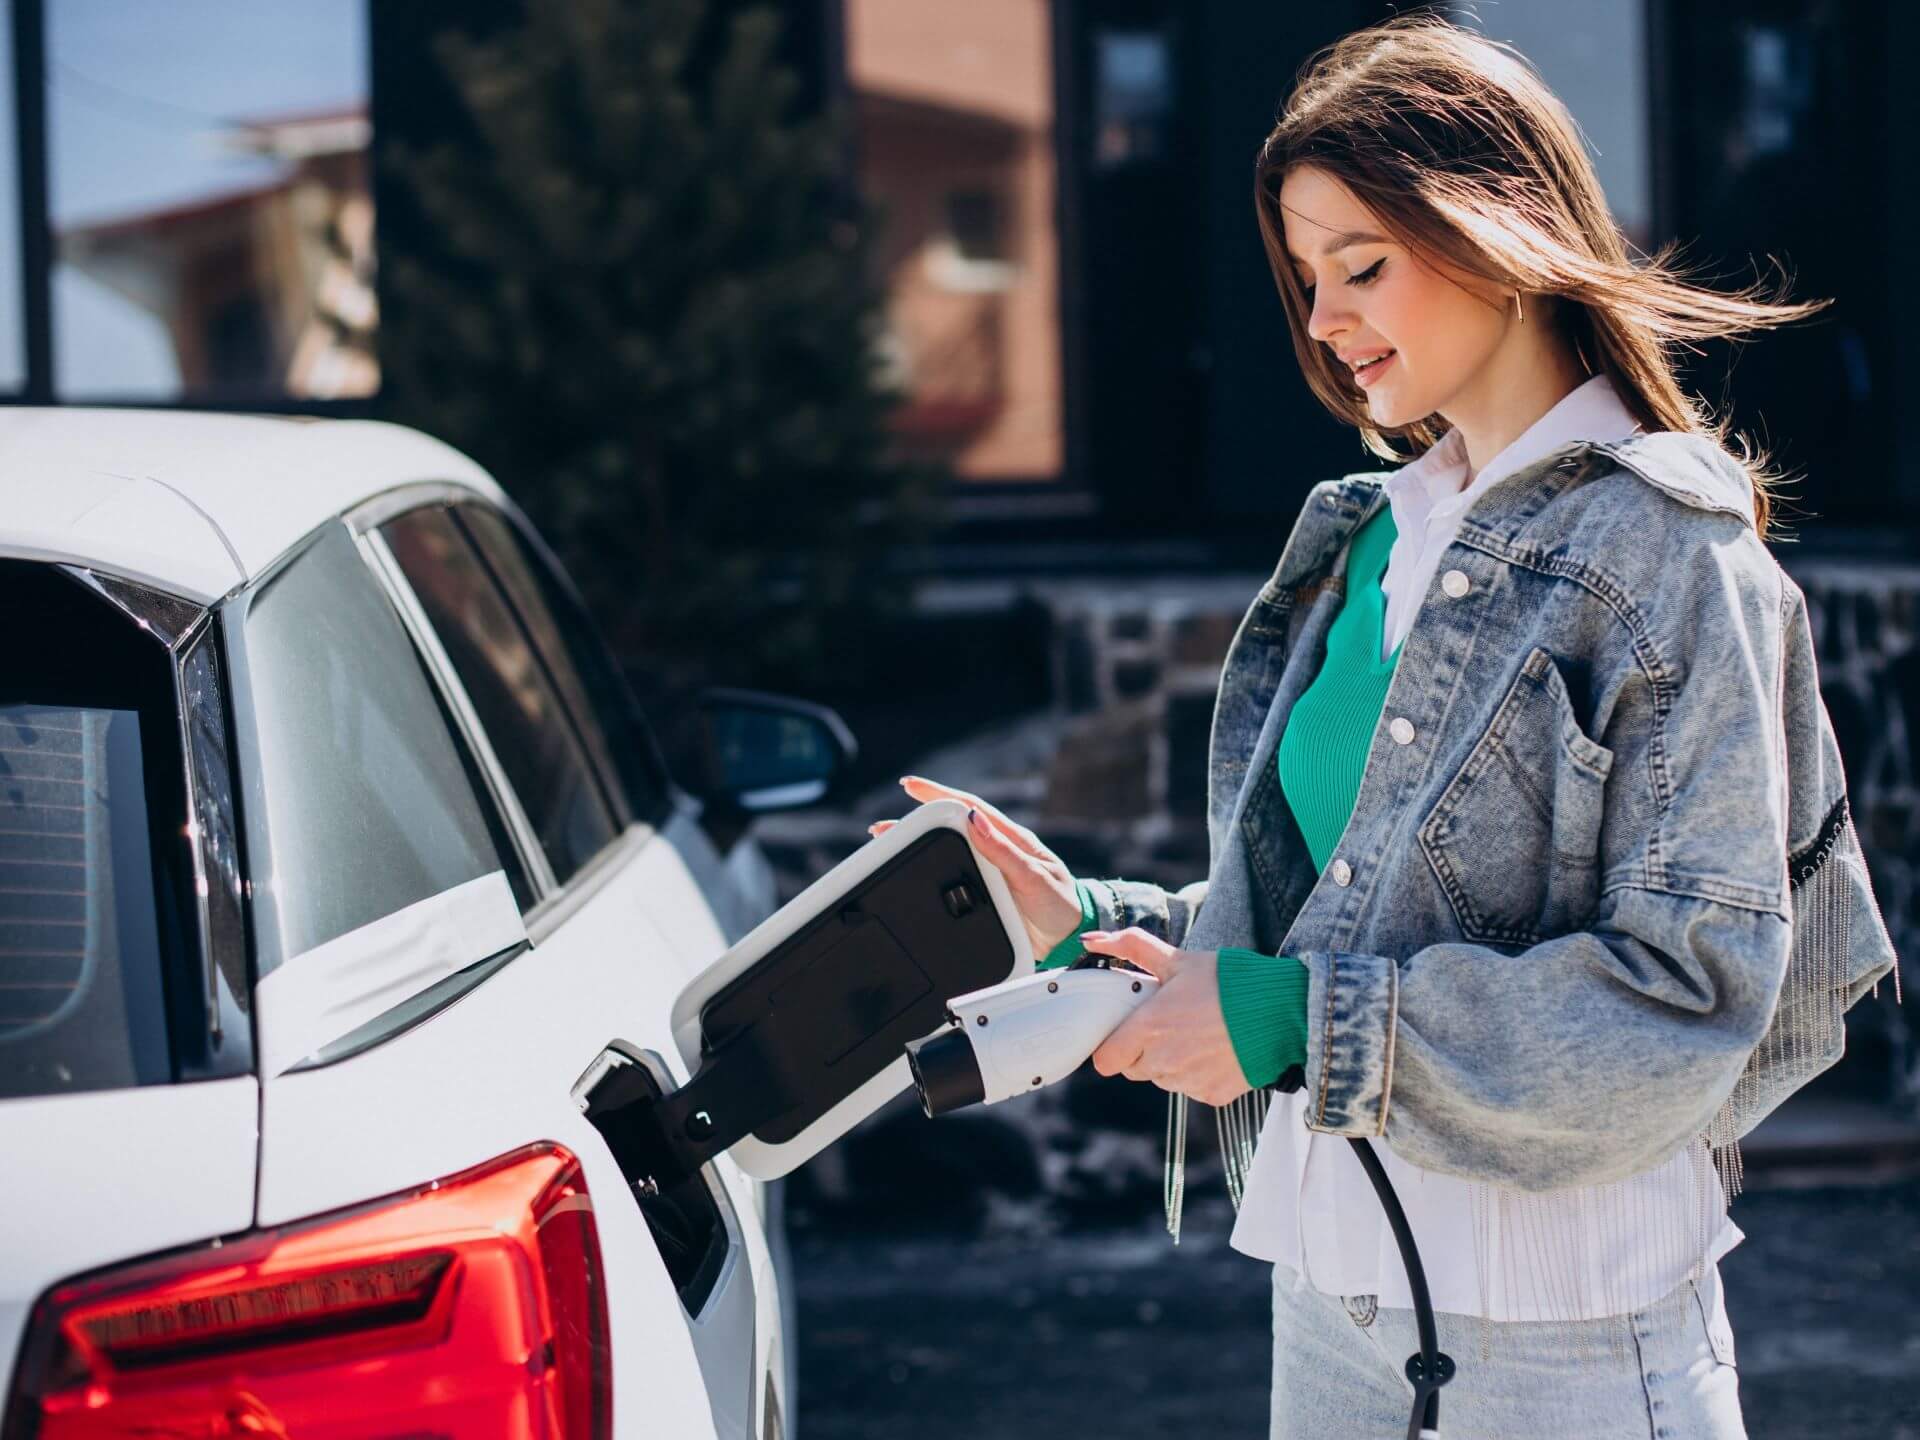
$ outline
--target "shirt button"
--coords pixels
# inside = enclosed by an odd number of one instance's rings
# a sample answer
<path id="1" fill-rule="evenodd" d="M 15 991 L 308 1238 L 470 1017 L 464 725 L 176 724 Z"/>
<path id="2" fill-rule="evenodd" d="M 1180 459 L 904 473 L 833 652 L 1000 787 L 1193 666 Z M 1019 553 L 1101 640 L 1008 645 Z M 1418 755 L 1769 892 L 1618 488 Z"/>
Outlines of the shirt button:
<path id="1" fill-rule="evenodd" d="M 1345 887 L 1350 884 L 1352 877 L 1352 866 L 1343 858 L 1336 858 L 1330 867 L 1332 878 L 1337 886 Z"/>
<path id="2" fill-rule="evenodd" d="M 1394 717 L 1389 726 L 1389 731 L 1394 741 L 1401 745 L 1406 745 L 1411 743 L 1415 737 L 1415 731 L 1411 722 L 1404 717 Z"/>
<path id="3" fill-rule="evenodd" d="M 1445 594 L 1452 598 L 1460 598 L 1468 593 L 1470 586 L 1469 580 L 1465 573 L 1457 569 L 1450 569 L 1442 577 L 1442 588 Z"/>

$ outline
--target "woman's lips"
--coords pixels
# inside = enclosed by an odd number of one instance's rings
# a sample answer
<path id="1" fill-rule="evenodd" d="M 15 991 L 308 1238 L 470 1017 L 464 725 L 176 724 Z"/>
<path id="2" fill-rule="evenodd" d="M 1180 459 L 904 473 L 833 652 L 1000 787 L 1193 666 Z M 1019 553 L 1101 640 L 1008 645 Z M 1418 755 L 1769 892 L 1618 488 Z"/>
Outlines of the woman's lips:
<path id="1" fill-rule="evenodd" d="M 1370 387 L 1397 360 L 1397 351 L 1388 353 L 1386 358 L 1377 363 L 1354 370 L 1354 378 L 1359 385 L 1364 388 Z"/>

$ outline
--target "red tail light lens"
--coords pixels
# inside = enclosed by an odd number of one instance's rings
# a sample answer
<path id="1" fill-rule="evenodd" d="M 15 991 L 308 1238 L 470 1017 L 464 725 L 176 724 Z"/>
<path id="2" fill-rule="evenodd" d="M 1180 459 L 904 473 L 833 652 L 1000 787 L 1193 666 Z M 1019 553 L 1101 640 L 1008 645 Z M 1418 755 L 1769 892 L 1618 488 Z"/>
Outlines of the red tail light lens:
<path id="1" fill-rule="evenodd" d="M 561 1147 L 542 1144 L 417 1191 L 348 1212 L 122 1268 L 57 1287 L 37 1307 L 7 1413 L 6 1440 L 65 1440 L 109 1435 L 361 1437 L 436 1436 L 600 1440 L 611 1432 L 608 1322 L 597 1229 L 578 1161 Z"/>

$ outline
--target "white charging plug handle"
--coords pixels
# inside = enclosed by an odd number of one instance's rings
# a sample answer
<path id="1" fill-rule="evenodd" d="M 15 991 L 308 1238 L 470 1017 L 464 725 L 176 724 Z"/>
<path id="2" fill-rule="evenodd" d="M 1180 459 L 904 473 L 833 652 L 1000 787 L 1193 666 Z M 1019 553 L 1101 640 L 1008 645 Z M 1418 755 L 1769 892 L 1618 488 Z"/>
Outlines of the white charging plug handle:
<path id="1" fill-rule="evenodd" d="M 1137 1006 L 1157 992 L 1160 981 L 1145 972 L 1090 968 L 1041 972 L 952 999 L 948 1006 L 970 1038 L 984 1088 L 984 1103 L 990 1104 L 1057 1082 L 1076 1070 Z"/>

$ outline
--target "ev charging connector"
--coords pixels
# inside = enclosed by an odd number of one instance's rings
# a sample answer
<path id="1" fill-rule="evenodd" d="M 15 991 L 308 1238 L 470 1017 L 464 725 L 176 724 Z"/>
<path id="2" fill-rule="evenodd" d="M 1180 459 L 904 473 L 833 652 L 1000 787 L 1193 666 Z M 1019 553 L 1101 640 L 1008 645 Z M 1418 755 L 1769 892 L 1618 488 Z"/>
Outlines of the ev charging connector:
<path id="1" fill-rule="evenodd" d="M 949 1000 L 949 1029 L 908 1048 L 910 1068 L 925 1113 L 931 1118 L 975 1103 L 993 1103 L 1061 1081 L 1078 1068 L 1136 1007 L 1157 992 L 1160 982 L 1149 973 L 1108 967 L 1103 956 L 1098 962 L 1033 974 Z"/>

